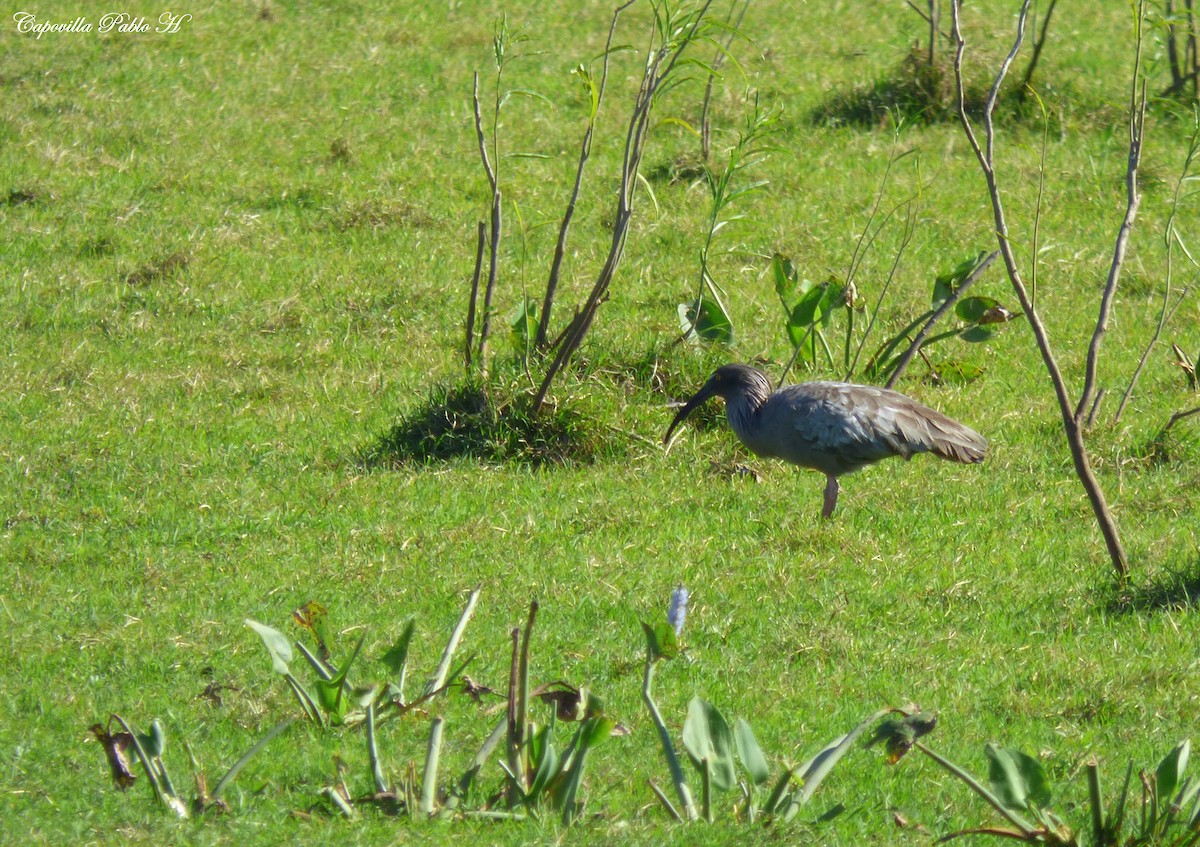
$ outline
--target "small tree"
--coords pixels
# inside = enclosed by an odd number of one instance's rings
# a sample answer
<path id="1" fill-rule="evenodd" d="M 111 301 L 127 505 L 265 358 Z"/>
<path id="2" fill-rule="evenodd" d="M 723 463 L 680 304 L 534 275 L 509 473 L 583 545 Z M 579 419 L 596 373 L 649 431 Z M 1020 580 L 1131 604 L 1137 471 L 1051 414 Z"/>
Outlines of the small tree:
<path id="1" fill-rule="evenodd" d="M 1140 197 L 1138 178 L 1146 103 L 1146 86 L 1141 74 L 1142 25 L 1144 20 L 1144 1 L 1136 6 L 1134 59 L 1129 110 L 1129 139 L 1126 178 L 1126 209 L 1117 237 L 1107 279 L 1099 303 L 1099 312 L 1088 349 L 1083 384 L 1077 402 L 1073 401 L 1050 343 L 1050 339 L 1015 256 L 995 170 L 995 130 L 993 118 L 998 95 L 1010 67 L 1022 46 L 1031 0 L 1024 0 L 1019 14 L 1015 39 L 992 84 L 983 113 L 984 140 L 981 144 L 965 106 L 962 60 L 966 48 L 960 25 L 961 0 L 952 0 L 952 35 L 957 48 L 954 63 L 959 119 L 985 177 L 993 215 L 1000 253 L 1013 288 L 1031 328 L 1058 401 L 1065 434 L 1078 478 L 1085 489 L 1118 577 L 1125 581 L 1130 570 L 1118 529 L 1092 467 L 1084 438 L 1094 405 L 1098 402 L 1096 379 L 1101 344 L 1105 335 Z"/>

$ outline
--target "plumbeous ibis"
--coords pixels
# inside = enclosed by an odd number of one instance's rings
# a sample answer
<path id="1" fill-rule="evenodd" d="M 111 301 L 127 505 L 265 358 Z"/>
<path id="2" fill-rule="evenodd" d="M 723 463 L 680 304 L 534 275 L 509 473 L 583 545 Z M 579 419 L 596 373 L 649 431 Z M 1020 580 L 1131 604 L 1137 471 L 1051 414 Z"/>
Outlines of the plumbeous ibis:
<path id="1" fill-rule="evenodd" d="M 699 391 L 678 411 L 663 440 L 668 443 L 675 428 L 696 408 L 714 395 L 725 399 L 728 422 L 742 443 L 758 456 L 778 458 L 801 467 L 818 470 L 827 476 L 822 517 L 829 518 L 836 507 L 840 476 L 894 455 L 908 459 L 916 453 L 930 452 L 941 458 L 962 463 L 980 463 L 986 454 L 987 440 L 970 428 L 898 392 L 873 386 L 834 382 L 811 382 L 787 386 L 773 392 L 768 378 L 756 368 L 731 363 L 718 368 Z"/>

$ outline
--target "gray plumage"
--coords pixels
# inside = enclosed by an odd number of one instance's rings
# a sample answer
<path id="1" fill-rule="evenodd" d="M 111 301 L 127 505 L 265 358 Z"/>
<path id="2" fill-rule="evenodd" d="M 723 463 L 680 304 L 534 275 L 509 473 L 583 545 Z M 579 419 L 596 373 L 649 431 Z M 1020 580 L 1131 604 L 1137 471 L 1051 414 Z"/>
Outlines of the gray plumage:
<path id="1" fill-rule="evenodd" d="M 965 463 L 981 463 L 988 447 L 985 439 L 970 428 L 898 392 L 872 386 L 833 382 L 812 382 L 788 386 L 772 392 L 768 378 L 758 370 L 744 365 L 730 364 L 717 369 L 701 389 L 680 409 L 663 440 L 668 443 L 675 428 L 698 406 L 714 395 L 726 401 L 726 414 L 732 429 L 750 450 L 760 456 L 778 458 L 799 466 L 820 471 L 827 476 L 823 517 L 829 517 L 837 504 L 838 477 L 894 455 L 906 458 L 925 451 L 947 460 Z"/>

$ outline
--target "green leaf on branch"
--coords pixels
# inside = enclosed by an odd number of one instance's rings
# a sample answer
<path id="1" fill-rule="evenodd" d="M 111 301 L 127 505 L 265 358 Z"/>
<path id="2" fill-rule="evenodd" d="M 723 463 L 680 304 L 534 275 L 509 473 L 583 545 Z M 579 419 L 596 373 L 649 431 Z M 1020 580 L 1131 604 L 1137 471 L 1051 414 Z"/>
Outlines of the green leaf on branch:
<path id="1" fill-rule="evenodd" d="M 950 271 L 935 278 L 930 306 L 935 310 L 945 302 L 970 275 L 979 264 L 987 255 L 986 251 L 982 251 L 976 256 L 962 261 Z"/>
<path id="2" fill-rule="evenodd" d="M 520 356 L 524 357 L 534 344 L 537 328 L 537 307 L 529 298 L 524 297 L 514 313 L 510 328 L 510 336 L 515 352 Z"/>

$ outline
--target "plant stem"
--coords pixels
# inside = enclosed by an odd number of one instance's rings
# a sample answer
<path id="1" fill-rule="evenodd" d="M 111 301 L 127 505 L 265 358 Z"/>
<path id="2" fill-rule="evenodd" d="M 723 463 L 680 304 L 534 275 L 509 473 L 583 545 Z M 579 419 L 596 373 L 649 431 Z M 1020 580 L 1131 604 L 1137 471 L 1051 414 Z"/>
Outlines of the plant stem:
<path id="1" fill-rule="evenodd" d="M 1089 809 L 1093 833 L 1093 843 L 1099 847 L 1106 845 L 1104 821 L 1104 805 L 1100 782 L 1100 776 L 1098 763 L 1094 758 L 1085 763 L 1089 797 Z"/>
<path id="2" fill-rule="evenodd" d="M 534 414 L 541 411 L 554 378 L 567 364 L 582 343 L 593 322 L 600 305 L 605 299 L 623 255 L 633 208 L 634 197 L 642 158 L 651 128 L 650 118 L 659 91 L 664 81 L 669 78 L 683 52 L 694 40 L 713 0 L 707 0 L 694 12 L 667 20 L 660 17 L 666 11 L 656 6 L 659 40 L 650 50 L 626 133 L 617 202 L 609 253 L 588 297 L 565 332 L 562 343 L 546 373 L 531 404 Z"/>
<path id="3" fill-rule="evenodd" d="M 479 97 L 479 77 L 477 72 L 474 77 L 472 98 L 477 139 L 483 167 L 492 193 L 490 246 L 488 280 L 486 285 L 478 348 L 478 356 L 481 369 L 486 372 L 486 347 L 490 329 L 491 305 L 498 272 L 498 252 L 501 235 L 501 210 L 502 200 L 496 172 L 488 156 L 486 140 L 483 128 Z M 497 77 L 497 97 L 493 125 L 493 149 L 498 151 L 498 141 L 495 137 L 499 110 L 499 86 L 500 74 L 498 70 Z"/>
<path id="4" fill-rule="evenodd" d="M 370 765 L 377 794 L 388 791 L 383 774 L 378 750 L 376 732 L 376 712 L 374 699 L 367 705 L 366 716 L 366 738 Z"/>
<path id="5" fill-rule="evenodd" d="M 486 237 L 486 226 L 484 222 L 480 221 L 477 228 L 477 243 L 475 263 L 472 277 L 465 332 L 464 361 L 466 371 L 469 373 L 472 363 L 472 350 L 474 343 L 474 330 L 479 286 L 482 268 L 482 262 Z"/>
<path id="6" fill-rule="evenodd" d="M 430 734 L 424 772 L 419 808 L 420 812 L 427 816 L 432 815 L 436 803 L 437 791 L 437 778 L 444 719 L 440 716 L 434 718 L 431 723 Z"/>
<path id="7" fill-rule="evenodd" d="M 428 694 L 442 688 L 445 684 L 454 654 L 461 639 L 466 626 L 472 616 L 482 588 L 477 587 L 471 591 L 466 605 L 450 637 L 434 675 L 427 683 L 424 692 Z"/>
<path id="8" fill-rule="evenodd" d="M 643 699 L 650 714 L 658 735 L 686 820 L 693 821 L 699 817 L 695 804 L 667 729 L 652 695 L 652 687 L 655 664 L 653 657 L 648 653 L 643 686 Z"/>
<path id="9" fill-rule="evenodd" d="M 1034 828 L 1022 818 L 1005 807 L 1003 803 L 967 772 L 948 760 L 936 753 L 918 740 L 913 746 L 926 755 L 962 781 L 1021 832 L 1027 841 L 1035 834 Z"/>
<path id="10" fill-rule="evenodd" d="M 683 819 L 668 797 L 658 786 L 652 778 L 647 780 L 649 786 L 660 802 L 676 822 L 682 823 Z"/>

